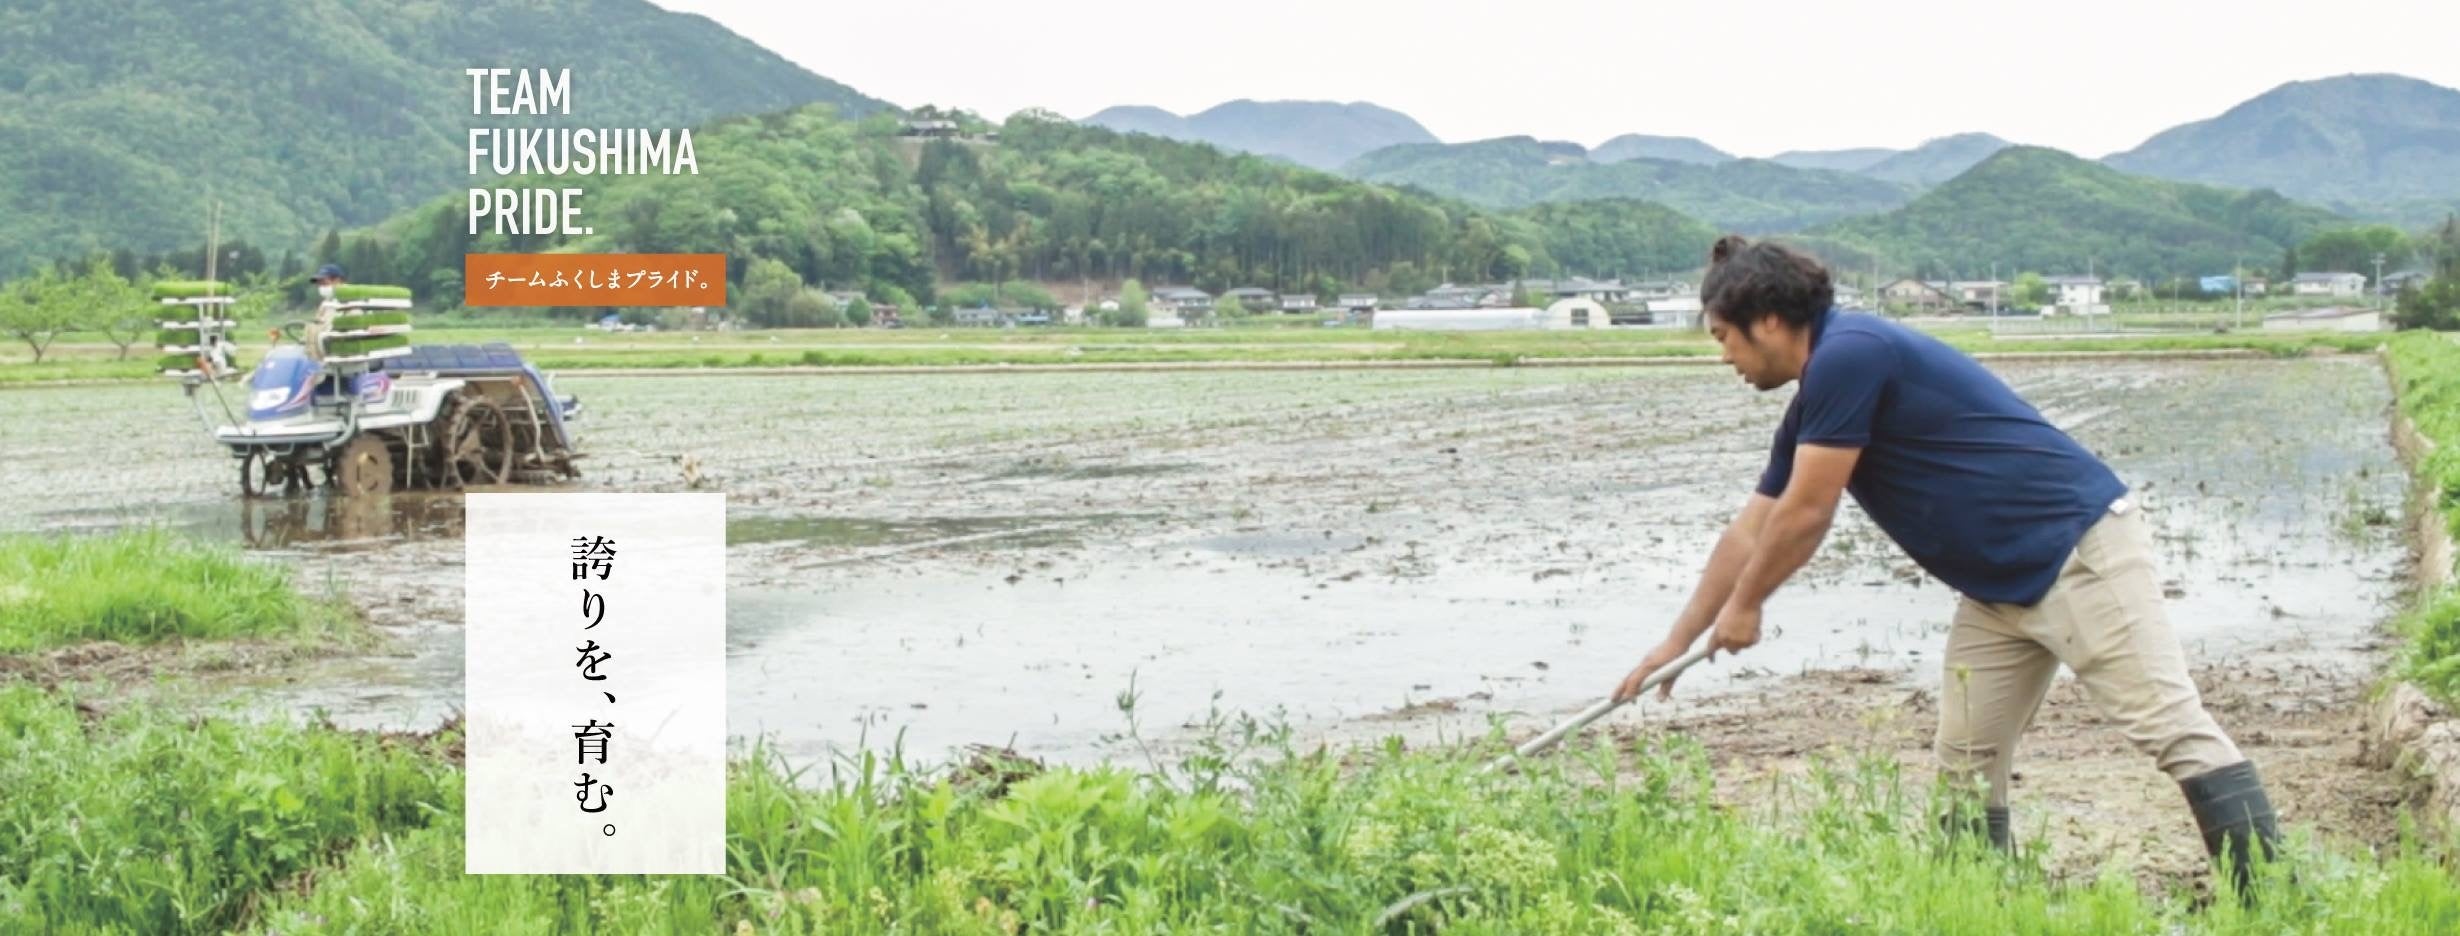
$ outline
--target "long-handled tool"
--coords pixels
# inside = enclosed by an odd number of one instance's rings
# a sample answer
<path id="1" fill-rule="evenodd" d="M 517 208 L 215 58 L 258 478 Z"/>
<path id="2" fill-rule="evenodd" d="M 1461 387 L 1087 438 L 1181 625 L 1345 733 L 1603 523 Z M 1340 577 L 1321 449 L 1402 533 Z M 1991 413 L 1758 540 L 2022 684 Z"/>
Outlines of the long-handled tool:
<path id="1" fill-rule="evenodd" d="M 1512 753 L 1498 757 L 1482 767 L 1480 772 L 1493 772 L 1515 761 L 1547 750 L 1624 703 L 1610 696 L 1595 703 L 1578 714 L 1540 735 L 1518 746 Z M 1635 699 L 1710 655 L 1711 648 L 1705 643 L 1647 677 L 1633 694 Z"/>

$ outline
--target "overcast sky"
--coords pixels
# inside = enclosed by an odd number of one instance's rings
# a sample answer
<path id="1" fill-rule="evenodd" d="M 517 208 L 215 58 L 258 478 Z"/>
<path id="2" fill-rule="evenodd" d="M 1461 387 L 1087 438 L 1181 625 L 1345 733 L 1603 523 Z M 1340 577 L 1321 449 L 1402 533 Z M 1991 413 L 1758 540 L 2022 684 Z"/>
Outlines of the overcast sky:
<path id="1" fill-rule="evenodd" d="M 2460 4 L 2446 0 L 2346 0 L 2307 4 L 2073 0 L 2052 3 L 1888 2 L 1627 2 L 1527 0 L 1500 3 L 1247 0 L 1179 5 L 1137 0 L 879 0 L 790 5 L 772 0 L 655 0 L 667 8 L 704 14 L 815 72 L 901 106 L 955 105 L 996 119 L 1034 105 L 1077 118 L 1114 104 L 1150 104 L 1184 114 L 1235 98 L 1367 101 L 1405 112 L 1450 143 L 1519 133 L 1592 145 L 1625 131 L 1697 137 L 1742 156 L 1858 146 L 1910 147 L 1934 136 L 1973 130 L 2095 157 L 2132 147 L 2160 129 L 2213 115 L 2287 81 L 2361 72 L 2394 72 L 2460 88 Z"/>

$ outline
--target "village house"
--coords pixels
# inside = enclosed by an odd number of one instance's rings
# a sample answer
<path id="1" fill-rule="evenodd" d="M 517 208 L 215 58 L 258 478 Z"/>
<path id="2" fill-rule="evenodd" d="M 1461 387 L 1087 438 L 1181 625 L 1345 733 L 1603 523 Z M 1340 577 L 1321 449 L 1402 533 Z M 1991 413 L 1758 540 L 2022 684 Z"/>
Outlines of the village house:
<path id="1" fill-rule="evenodd" d="M 2007 302 L 2008 282 L 1994 280 L 1977 281 L 1953 281 L 1947 284 L 1945 291 L 1958 302 L 1970 305 L 1987 306 Z"/>
<path id="2" fill-rule="evenodd" d="M 2083 276 L 2064 275 L 2045 278 L 2045 283 L 2052 291 L 2052 304 L 2060 314 L 2081 315 L 2107 314 L 2109 310 L 2105 300 L 2105 283 L 2097 276 Z"/>
<path id="3" fill-rule="evenodd" d="M 1152 305 L 1176 312 L 1185 311 L 1210 310 L 1215 298 L 1204 291 L 1188 287 L 1166 287 L 1154 291 L 1152 295 Z"/>
<path id="4" fill-rule="evenodd" d="M 1261 311 L 1273 306 L 1276 296 L 1272 291 L 1257 287 L 1240 287 L 1225 291 L 1224 297 L 1234 300 L 1250 311 Z"/>
<path id="5" fill-rule="evenodd" d="M 1309 293 L 1279 295 L 1279 307 L 1285 313 L 1297 313 L 1312 312 L 1318 308 L 1318 301 L 1316 295 Z"/>
<path id="6" fill-rule="evenodd" d="M 1881 300 L 1886 305 L 1933 311 L 1954 305 L 1955 301 L 1944 289 L 1931 283 L 1909 278 L 1900 278 L 1884 285 L 1880 290 Z"/>
<path id="7" fill-rule="evenodd" d="M 2429 274 L 2419 271 L 2405 271 L 2385 275 L 2377 291 L 2384 295 L 2392 295 L 2422 287 L 2429 278 Z"/>

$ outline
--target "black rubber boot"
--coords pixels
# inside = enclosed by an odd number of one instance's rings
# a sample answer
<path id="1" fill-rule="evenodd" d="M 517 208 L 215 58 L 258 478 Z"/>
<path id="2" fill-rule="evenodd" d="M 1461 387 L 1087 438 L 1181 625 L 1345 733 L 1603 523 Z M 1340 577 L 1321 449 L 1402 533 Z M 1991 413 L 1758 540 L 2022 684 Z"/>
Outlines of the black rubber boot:
<path id="1" fill-rule="evenodd" d="M 1992 806 L 1983 809 L 1979 817 L 1964 809 L 1953 809 L 1939 818 L 1940 827 L 1951 839 L 1960 835 L 1983 836 L 1996 851 L 2012 856 L 2014 852 L 2008 807 Z"/>
<path id="2" fill-rule="evenodd" d="M 2216 865 L 2216 873 L 2227 874 L 2244 904 L 2254 902 L 2253 864 L 2275 860 L 2279 838 L 2277 816 L 2251 761 L 2244 761 L 2180 781 L 2180 785 L 2201 831 L 2206 848 Z"/>

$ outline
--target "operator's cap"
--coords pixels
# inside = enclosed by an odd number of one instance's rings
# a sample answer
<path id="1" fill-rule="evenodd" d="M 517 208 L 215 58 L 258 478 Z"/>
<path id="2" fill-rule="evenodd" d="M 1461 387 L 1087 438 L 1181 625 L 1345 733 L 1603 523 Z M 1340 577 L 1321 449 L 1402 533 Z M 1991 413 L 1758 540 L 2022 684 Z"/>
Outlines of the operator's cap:
<path id="1" fill-rule="evenodd" d="M 344 278 L 345 274 L 341 265 L 327 263 L 321 266 L 311 279 L 318 280 Z"/>

